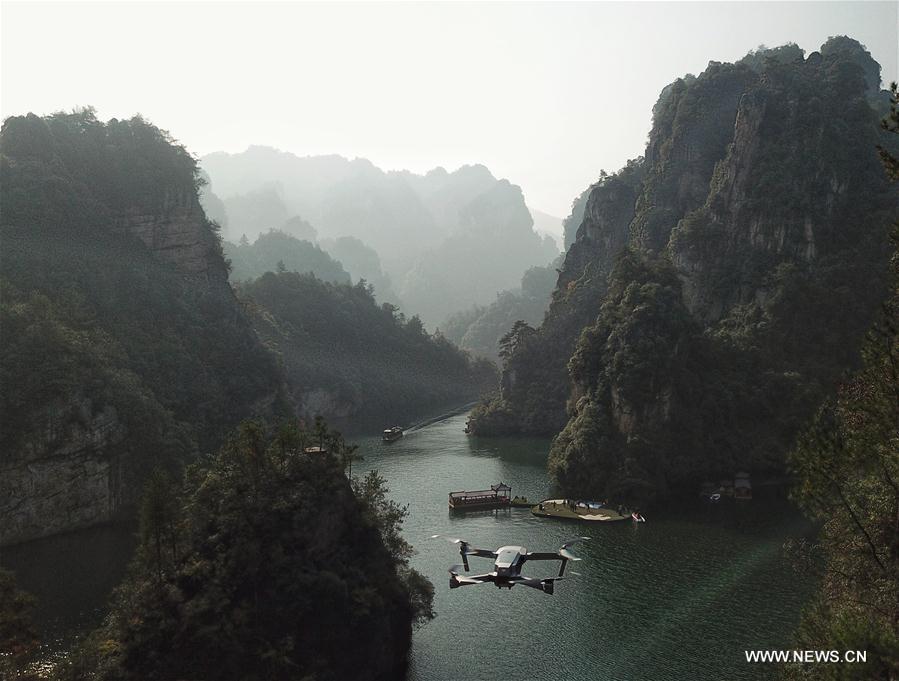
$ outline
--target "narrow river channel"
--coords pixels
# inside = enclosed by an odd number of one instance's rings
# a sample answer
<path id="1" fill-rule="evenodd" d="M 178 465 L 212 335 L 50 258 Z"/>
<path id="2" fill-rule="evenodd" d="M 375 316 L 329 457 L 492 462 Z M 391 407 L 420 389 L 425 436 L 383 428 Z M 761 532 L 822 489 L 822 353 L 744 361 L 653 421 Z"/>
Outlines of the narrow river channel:
<path id="1" fill-rule="evenodd" d="M 449 514 L 446 495 L 452 490 L 483 489 L 500 480 L 512 486 L 512 493 L 538 500 L 552 493 L 545 467 L 549 441 L 535 438 L 499 439 L 474 438 L 463 434 L 465 415 L 457 415 L 409 432 L 396 443 L 383 444 L 378 437 L 356 437 L 364 460 L 355 464 L 354 475 L 376 468 L 388 481 L 392 498 L 410 508 L 403 533 L 417 549 L 412 564 L 434 582 L 436 619 L 415 631 L 409 677 L 413 681 L 457 681 L 511 678 L 605 681 L 730 680 L 771 678 L 773 668 L 745 662 L 744 650 L 786 648 L 813 585 L 792 570 L 782 548 L 786 538 L 806 536 L 811 528 L 796 510 L 776 495 L 743 503 L 695 504 L 655 512 L 644 525 L 625 522 L 598 525 L 536 518 L 526 509 Z M 96 624 L 110 589 L 121 577 L 133 540 L 131 530 L 99 528 L 5 549 L 0 561 L 18 572 L 20 582 L 40 599 L 38 616 L 50 656 L 62 653 L 74 633 Z M 482 549 L 514 544 L 541 551 L 554 550 L 576 534 L 592 537 L 575 548 L 583 560 L 569 566 L 569 579 L 557 583 L 554 596 L 522 587 L 502 591 L 488 584 L 449 590 L 447 567 L 460 561 L 455 545 L 429 537 L 437 533 L 463 538 Z M 556 562 L 528 566 L 527 574 L 548 576 L 558 569 Z M 472 570 L 490 569 L 490 561 L 472 558 Z"/>

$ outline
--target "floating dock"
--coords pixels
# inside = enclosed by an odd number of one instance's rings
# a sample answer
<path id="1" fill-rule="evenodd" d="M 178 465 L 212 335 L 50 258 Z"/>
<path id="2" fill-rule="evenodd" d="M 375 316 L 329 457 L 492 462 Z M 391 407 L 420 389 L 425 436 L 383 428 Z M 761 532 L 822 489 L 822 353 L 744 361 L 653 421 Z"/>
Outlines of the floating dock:
<path id="1" fill-rule="evenodd" d="M 615 509 L 605 507 L 593 508 L 589 502 L 580 502 L 562 499 L 545 500 L 532 507 L 532 512 L 535 516 L 559 518 L 583 521 L 604 522 L 612 522 L 632 519 L 630 515 L 619 515 Z"/>

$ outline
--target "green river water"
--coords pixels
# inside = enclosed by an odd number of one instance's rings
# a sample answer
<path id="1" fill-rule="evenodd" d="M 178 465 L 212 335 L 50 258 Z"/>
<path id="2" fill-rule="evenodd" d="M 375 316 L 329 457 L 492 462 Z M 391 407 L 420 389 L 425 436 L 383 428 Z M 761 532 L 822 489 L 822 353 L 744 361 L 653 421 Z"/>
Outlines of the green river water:
<path id="1" fill-rule="evenodd" d="M 410 507 L 404 535 L 418 550 L 411 563 L 434 582 L 436 619 L 415 631 L 409 673 L 411 681 L 523 679 L 570 679 L 586 681 L 768 679 L 777 673 L 773 667 L 745 662 L 744 650 L 789 648 L 790 635 L 814 586 L 793 571 L 781 547 L 788 537 L 806 536 L 810 529 L 799 513 L 775 494 L 744 503 L 696 504 L 655 511 L 644 525 L 625 522 L 598 525 L 536 518 L 526 509 L 449 514 L 446 495 L 453 490 L 482 489 L 501 480 L 532 500 L 552 494 L 545 470 L 549 441 L 531 438 L 490 439 L 465 436 L 463 414 L 412 431 L 395 443 L 383 445 L 377 437 L 353 438 L 365 459 L 354 466 L 355 475 L 376 468 L 388 480 L 392 498 Z M 100 527 L 5 550 L 0 560 L 18 572 L 20 582 L 40 598 L 38 615 L 49 655 L 63 649 L 73 633 L 98 619 L 106 594 L 122 575 L 125 555 L 133 544 L 132 532 Z M 463 538 L 482 549 L 511 544 L 543 551 L 555 550 L 567 539 L 580 534 L 593 539 L 574 547 L 583 560 L 569 565 L 570 578 L 557 583 L 554 596 L 522 587 L 502 591 L 489 584 L 449 590 L 447 567 L 460 561 L 456 546 L 429 536 L 437 533 Z M 528 564 L 525 574 L 548 576 L 558 570 L 556 562 Z M 489 571 L 490 561 L 472 558 L 472 572 Z"/>

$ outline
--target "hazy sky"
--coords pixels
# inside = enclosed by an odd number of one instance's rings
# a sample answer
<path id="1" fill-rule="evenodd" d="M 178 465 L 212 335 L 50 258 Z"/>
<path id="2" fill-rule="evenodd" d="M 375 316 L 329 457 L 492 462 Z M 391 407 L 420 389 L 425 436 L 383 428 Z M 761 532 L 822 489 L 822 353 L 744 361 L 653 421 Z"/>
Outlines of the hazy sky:
<path id="1" fill-rule="evenodd" d="M 844 34 L 860 39 L 883 66 L 884 82 L 897 78 L 897 2 L 553 3 L 299 3 L 29 3 L 2 3 L 0 90 L 2 116 L 93 105 L 103 119 L 141 113 L 200 156 L 214 150 L 241 151 L 251 144 L 272 145 L 301 155 L 334 153 L 366 157 L 385 169 L 406 168 L 421 172 L 440 164 L 449 169 L 478 161 L 522 187 L 529 205 L 563 217 L 573 199 L 604 169 L 612 171 L 643 152 L 653 104 L 661 88 L 681 74 L 701 72 L 709 60 L 733 61 L 761 43 L 772 46 L 792 41 L 811 52 L 831 35 Z"/>

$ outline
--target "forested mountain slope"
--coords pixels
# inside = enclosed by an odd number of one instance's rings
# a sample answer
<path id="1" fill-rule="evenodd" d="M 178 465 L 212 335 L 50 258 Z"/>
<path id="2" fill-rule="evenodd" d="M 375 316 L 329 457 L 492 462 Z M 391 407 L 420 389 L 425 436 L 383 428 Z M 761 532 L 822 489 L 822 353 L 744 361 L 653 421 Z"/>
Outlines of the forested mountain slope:
<path id="1" fill-rule="evenodd" d="M 376 305 L 372 289 L 363 283 L 352 285 L 327 283 L 305 273 L 270 273 L 238 287 L 238 295 L 265 343 L 274 350 L 288 377 L 291 401 L 301 403 L 306 414 L 322 414 L 343 425 L 376 427 L 402 422 L 427 410 L 476 399 L 494 384 L 498 373 L 489 361 L 474 361 L 443 337 L 429 335 L 417 317 L 407 319 L 390 304 Z"/>
<path id="2" fill-rule="evenodd" d="M 102 521 L 133 497 L 150 468 L 175 466 L 198 451 L 217 446 L 222 435 L 242 417 L 265 410 L 281 379 L 275 362 L 244 317 L 227 282 L 227 270 L 217 238 L 197 201 L 194 160 L 158 129 L 139 118 L 100 123 L 91 111 L 40 118 L 32 115 L 7 119 L 2 130 L 2 206 L 0 272 L 2 279 L 2 460 L 0 464 L 0 542 L 25 539 Z"/>
<path id="3" fill-rule="evenodd" d="M 479 357 L 484 357 L 501 364 L 500 351 L 501 340 L 517 320 L 522 320 L 531 325 L 540 325 L 547 310 L 557 275 L 557 266 L 561 264 L 561 255 L 556 261 L 544 267 L 530 267 L 521 278 L 521 286 L 517 289 L 500 292 L 490 306 L 476 306 L 451 316 L 439 327 L 442 333 L 461 348 Z"/>
<path id="4" fill-rule="evenodd" d="M 256 241 L 260 257 L 277 248 L 286 267 L 301 268 L 307 255 L 343 284 L 333 284 L 287 272 L 247 283 L 243 303 L 234 296 L 216 227 L 207 219 L 198 199 L 199 177 L 194 159 L 165 133 L 140 118 L 103 123 L 89 110 L 40 118 L 32 114 L 7 119 L 2 130 L 2 212 L 0 230 L 2 429 L 0 436 L 0 544 L 21 541 L 107 521 L 134 502 L 147 474 L 157 468 L 175 470 L 201 453 L 212 451 L 241 419 L 256 415 L 351 418 L 353 425 L 405 422 L 431 408 L 475 399 L 495 373 L 490 365 L 477 365 L 447 341 L 427 335 L 416 317 L 405 323 L 392 307 L 378 308 L 366 286 L 349 286 L 349 276 L 319 248 L 275 232 Z M 264 270 L 255 260 L 246 265 L 249 279 Z"/>
<path id="5" fill-rule="evenodd" d="M 489 304 L 499 291 L 515 287 L 523 272 L 531 266 L 543 266 L 559 254 L 553 238 L 538 235 L 520 189 L 506 180 L 496 178 L 482 165 L 464 166 L 450 173 L 439 167 L 423 175 L 407 172 L 385 172 L 364 158 L 351 160 L 338 156 L 300 157 L 268 147 L 251 147 L 241 154 L 213 153 L 200 160 L 216 194 L 210 197 L 209 207 L 223 202 L 228 225 L 227 238 L 237 241 L 244 232 L 249 239 L 272 228 L 279 228 L 289 215 L 299 216 L 315 228 L 322 243 L 350 236 L 375 250 L 386 278 L 374 286 L 380 298 L 388 277 L 396 297 L 409 315 L 418 314 L 432 329 L 449 315 L 477 304 Z M 383 294 L 391 300 L 395 295 L 385 290 Z"/>
<path id="6" fill-rule="evenodd" d="M 349 481 L 345 469 L 354 448 L 318 421 L 313 429 L 303 430 L 294 422 L 272 427 L 255 420 L 243 422 L 218 453 L 189 468 L 180 484 L 154 473 L 141 500 L 140 542 L 125 579 L 116 592 L 102 626 L 80 641 L 75 651 L 59 662 L 53 677 L 59 681 L 134 681 L 197 678 L 240 681 L 299 678 L 326 681 L 390 681 L 404 677 L 414 622 L 432 618 L 433 585 L 408 564 L 413 549 L 400 535 L 406 509 L 388 498 L 385 482 L 376 472 Z"/>
<path id="7" fill-rule="evenodd" d="M 845 371 L 857 364 L 860 340 L 885 292 L 888 225 L 898 203 L 881 172 L 876 145 L 885 141 L 878 125 L 886 99 L 879 91 L 879 67 L 855 40 L 834 37 L 806 58 L 795 45 L 753 53 L 736 64 L 711 63 L 699 77 L 687 76 L 664 89 L 653 111 L 653 125 L 645 155 L 614 175 L 602 178 L 590 193 L 576 240 L 567 254 L 545 323 L 537 330 L 519 326 L 504 373 L 501 396 L 479 407 L 472 424 L 476 432 L 535 432 L 556 434 L 549 467 L 564 489 L 572 493 L 632 495 L 638 499 L 741 469 L 779 471 L 799 427 Z"/>
<path id="8" fill-rule="evenodd" d="M 312 241 L 298 239 L 282 231 L 271 230 L 258 236 L 253 243 L 243 238 L 237 243 L 223 242 L 224 254 L 230 264 L 230 279 L 234 282 L 252 280 L 268 272 L 275 272 L 279 270 L 310 273 L 322 280 L 337 283 L 350 283 L 351 279 L 349 274 L 342 265 Z"/>

